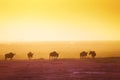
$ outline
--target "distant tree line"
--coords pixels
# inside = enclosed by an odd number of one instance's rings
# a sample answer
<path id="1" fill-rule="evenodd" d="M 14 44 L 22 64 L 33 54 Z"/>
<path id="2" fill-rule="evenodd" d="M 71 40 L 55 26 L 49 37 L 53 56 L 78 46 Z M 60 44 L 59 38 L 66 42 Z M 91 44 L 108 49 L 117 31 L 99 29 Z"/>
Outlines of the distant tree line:
<path id="1" fill-rule="evenodd" d="M 95 51 L 91 51 L 87 52 L 86 51 L 82 51 L 81 53 L 80 51 L 80 57 L 81 59 L 86 58 L 86 57 L 88 54 L 93 58 L 95 58 L 96 54 L 96 52 Z M 60 54 L 55 51 L 51 52 L 49 54 L 49 59 L 55 60 L 58 59 L 59 55 Z M 10 59 L 11 61 L 16 54 L 12 52 L 8 52 L 10 53 L 6 53 L 5 56 L 5 60 Z M 32 52 L 28 52 L 27 55 L 28 59 L 31 60 L 32 59 L 34 54 Z"/>

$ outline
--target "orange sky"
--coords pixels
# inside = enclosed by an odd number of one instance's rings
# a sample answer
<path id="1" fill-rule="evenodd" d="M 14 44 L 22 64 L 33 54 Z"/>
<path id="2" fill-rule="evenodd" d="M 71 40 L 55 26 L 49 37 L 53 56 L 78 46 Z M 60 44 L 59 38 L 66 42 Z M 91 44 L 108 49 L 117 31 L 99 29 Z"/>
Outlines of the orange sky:
<path id="1" fill-rule="evenodd" d="M 9 41 L 70 41 L 89 40 L 120 40 L 120 1 L 118 0 L 0 0 L 0 42 Z"/>

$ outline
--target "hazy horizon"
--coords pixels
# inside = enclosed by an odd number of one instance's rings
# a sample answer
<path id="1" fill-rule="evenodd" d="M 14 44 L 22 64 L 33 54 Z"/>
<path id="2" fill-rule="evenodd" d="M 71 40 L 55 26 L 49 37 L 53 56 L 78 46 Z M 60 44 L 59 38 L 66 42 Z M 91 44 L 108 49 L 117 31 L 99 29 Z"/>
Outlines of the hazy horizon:
<path id="1" fill-rule="evenodd" d="M 87 51 L 91 50 L 95 50 L 97 53 L 97 57 L 112 56 L 119 56 L 120 54 L 120 36 L 119 38 L 120 32 L 120 0 L 0 0 L 0 58 L 4 59 L 4 54 L 12 51 L 16 53 L 15 59 L 22 58 L 27 58 L 26 53 L 27 55 L 27 52 L 31 51 L 35 53 L 34 58 L 48 58 L 49 52 L 55 50 L 59 52 L 61 58 L 71 58 L 71 57 L 75 58 L 79 58 L 79 53 L 84 50 Z"/>
<path id="2" fill-rule="evenodd" d="M 48 59 L 49 57 L 49 53 L 53 51 L 57 51 L 60 55 L 59 59 L 60 58 L 79 58 L 79 53 L 83 51 L 88 51 L 92 50 L 96 51 L 97 55 L 96 57 L 120 57 L 120 41 L 59 41 L 53 42 L 55 41 L 49 42 L 45 42 L 45 41 L 43 42 L 25 42 L 9 43 L 0 43 L 0 58 L 3 59 L 4 59 L 4 54 L 9 52 L 13 52 L 16 53 L 15 57 L 13 58 L 18 59 L 27 59 L 27 55 L 26 54 L 31 51 L 32 53 L 33 51 L 34 55 L 33 59 L 38 59 L 43 58 Z M 89 56 L 88 56 L 89 58 L 91 57 Z"/>

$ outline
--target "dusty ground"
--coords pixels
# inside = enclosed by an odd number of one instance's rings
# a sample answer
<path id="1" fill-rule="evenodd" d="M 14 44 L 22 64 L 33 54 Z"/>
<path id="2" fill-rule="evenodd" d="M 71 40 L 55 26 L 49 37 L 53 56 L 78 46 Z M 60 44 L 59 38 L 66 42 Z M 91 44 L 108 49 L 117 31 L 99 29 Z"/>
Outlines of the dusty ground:
<path id="1" fill-rule="evenodd" d="M 89 59 L 83 60 L 75 59 L 64 59 L 55 61 L 43 60 L 21 60 L 5 61 L 1 61 L 0 64 L 0 80 L 120 80 L 120 59 L 118 58 L 105 58 L 103 59 L 93 59 L 95 60 Z"/>

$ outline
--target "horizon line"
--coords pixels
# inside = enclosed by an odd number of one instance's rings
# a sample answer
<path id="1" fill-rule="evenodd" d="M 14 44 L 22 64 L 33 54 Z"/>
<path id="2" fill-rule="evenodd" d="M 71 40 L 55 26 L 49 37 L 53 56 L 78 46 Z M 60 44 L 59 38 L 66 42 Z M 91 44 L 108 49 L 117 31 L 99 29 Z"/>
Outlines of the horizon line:
<path id="1" fill-rule="evenodd" d="M 39 42 L 96 42 L 99 41 L 97 42 L 101 41 L 99 42 L 106 41 L 120 41 L 120 40 L 49 40 L 51 41 L 44 40 L 46 41 L 0 41 L 0 43 L 26 43 Z"/>

